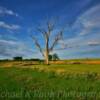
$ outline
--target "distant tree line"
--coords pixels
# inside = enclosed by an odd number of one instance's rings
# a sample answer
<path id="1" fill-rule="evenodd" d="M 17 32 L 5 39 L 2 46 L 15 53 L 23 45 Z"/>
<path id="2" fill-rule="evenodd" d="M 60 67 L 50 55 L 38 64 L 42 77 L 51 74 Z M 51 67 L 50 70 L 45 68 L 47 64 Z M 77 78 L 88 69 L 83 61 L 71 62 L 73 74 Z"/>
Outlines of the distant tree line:
<path id="1" fill-rule="evenodd" d="M 38 61 L 41 62 L 42 61 L 43 62 L 45 60 L 36 58 L 25 59 L 21 56 L 16 56 L 15 58 L 14 56 L 12 60 L 10 59 L 1 59 L 0 61 Z M 60 60 L 57 54 L 55 53 L 53 54 L 49 54 L 49 61 L 51 61 Z"/>

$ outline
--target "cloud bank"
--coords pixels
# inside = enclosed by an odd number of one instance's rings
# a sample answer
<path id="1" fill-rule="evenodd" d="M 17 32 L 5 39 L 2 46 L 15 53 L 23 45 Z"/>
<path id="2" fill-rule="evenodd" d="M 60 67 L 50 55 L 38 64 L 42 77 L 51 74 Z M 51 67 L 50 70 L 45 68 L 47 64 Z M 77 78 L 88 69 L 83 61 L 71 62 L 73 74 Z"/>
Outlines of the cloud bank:
<path id="1" fill-rule="evenodd" d="M 65 53 L 67 57 L 70 54 L 71 57 L 78 57 L 78 55 L 84 54 L 81 56 L 85 57 L 83 56 L 87 57 L 94 56 L 94 54 L 98 57 L 100 54 L 100 52 L 96 52 L 99 51 L 100 51 L 100 5 L 98 5 L 96 6 L 91 8 L 84 13 L 80 16 L 79 17 L 73 25 L 73 27 L 71 28 L 74 33 L 75 31 L 76 36 L 75 34 L 72 38 L 66 38 L 65 40 L 61 41 L 60 42 L 60 43 L 63 49 L 64 48 L 65 48 L 65 52 L 69 52 L 67 53 L 69 54 Z M 61 54 L 61 52 L 57 51 L 59 54 L 60 56 Z M 97 53 L 98 55 L 95 54 Z M 64 56 L 63 53 L 62 55 Z M 88 50 L 88 54 L 87 52 Z"/>
<path id="2" fill-rule="evenodd" d="M 7 57 L 11 58 L 16 56 L 20 56 L 27 57 L 33 54 L 33 51 L 30 49 L 28 47 L 25 43 L 12 40 L 5 40 L 1 39 L 0 42 L 0 58 L 2 56 L 3 57 Z"/>

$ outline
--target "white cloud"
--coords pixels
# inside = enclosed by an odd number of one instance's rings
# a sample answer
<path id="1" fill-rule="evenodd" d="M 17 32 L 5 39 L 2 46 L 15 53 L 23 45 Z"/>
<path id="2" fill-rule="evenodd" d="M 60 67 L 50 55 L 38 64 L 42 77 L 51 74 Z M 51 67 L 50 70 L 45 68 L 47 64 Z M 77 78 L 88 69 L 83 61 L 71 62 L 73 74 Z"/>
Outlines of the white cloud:
<path id="1" fill-rule="evenodd" d="M 16 45 L 17 43 L 16 42 L 11 40 L 7 40 L 1 39 L 0 42 L 0 44 L 4 44 L 8 45 L 6 44 L 11 45 Z"/>
<path id="2" fill-rule="evenodd" d="M 3 7 L 0 7 L 0 15 L 9 15 L 19 17 L 19 15 L 11 10 L 8 9 Z"/>
<path id="3" fill-rule="evenodd" d="M 87 43 L 89 46 L 95 46 L 100 45 L 100 41 L 96 40 L 92 40 Z"/>
<path id="4" fill-rule="evenodd" d="M 100 34 L 96 35 L 95 34 L 93 35 L 89 36 L 91 35 L 87 36 L 79 36 L 71 38 L 68 39 L 60 42 L 60 44 L 62 47 L 63 48 L 67 48 L 65 49 L 70 48 L 75 49 L 75 48 L 79 49 L 81 47 L 94 46 L 100 46 Z"/>
<path id="5" fill-rule="evenodd" d="M 100 5 L 96 5 L 98 6 L 93 7 L 87 11 L 82 15 L 78 18 L 73 27 L 76 28 L 81 28 L 81 30 L 79 34 L 79 35 L 83 35 L 92 34 L 92 30 L 97 28 L 100 29 Z M 94 34 L 96 33 L 95 31 Z"/>
<path id="6" fill-rule="evenodd" d="M 31 48 L 28 47 L 24 42 L 20 41 L 9 40 L 1 39 L 0 42 L 0 56 L 4 57 L 8 57 L 21 56 L 25 57 L 32 56 L 33 53 L 34 55 L 34 53 Z"/>
<path id="7" fill-rule="evenodd" d="M 3 28 L 9 30 L 16 30 L 20 29 L 20 26 L 18 25 L 12 24 L 8 24 L 2 21 L 0 21 L 0 28 Z"/>

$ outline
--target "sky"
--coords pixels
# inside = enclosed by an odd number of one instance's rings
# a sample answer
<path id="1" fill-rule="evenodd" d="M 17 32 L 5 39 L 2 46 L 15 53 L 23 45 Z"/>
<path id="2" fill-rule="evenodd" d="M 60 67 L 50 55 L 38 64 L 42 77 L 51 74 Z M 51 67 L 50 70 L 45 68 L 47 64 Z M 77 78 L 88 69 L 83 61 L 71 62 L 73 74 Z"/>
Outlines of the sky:
<path id="1" fill-rule="evenodd" d="M 32 40 L 29 35 L 30 34 L 30 30 L 32 30 L 31 33 L 39 38 L 39 43 L 40 41 L 41 46 L 44 46 L 43 38 L 41 38 L 41 35 L 35 31 L 36 27 L 41 24 L 42 26 L 46 20 L 46 19 L 59 18 L 59 23 L 55 29 L 53 33 L 54 35 L 61 27 L 65 26 L 65 30 L 63 35 L 63 39 L 59 41 L 58 46 L 57 45 L 52 53 L 57 53 L 60 58 L 63 59 L 85 58 L 100 58 L 100 0 L 0 0 L 0 59 L 6 59 L 11 58 L 17 56 L 21 56 L 25 58 L 42 58 L 42 56 L 40 52 L 36 48 Z"/>

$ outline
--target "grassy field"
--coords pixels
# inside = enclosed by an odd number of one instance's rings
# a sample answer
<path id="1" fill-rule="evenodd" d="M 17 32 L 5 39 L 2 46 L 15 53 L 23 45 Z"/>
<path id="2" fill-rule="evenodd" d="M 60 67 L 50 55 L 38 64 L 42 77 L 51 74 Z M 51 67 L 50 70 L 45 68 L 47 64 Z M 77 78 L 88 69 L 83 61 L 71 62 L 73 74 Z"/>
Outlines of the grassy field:
<path id="1" fill-rule="evenodd" d="M 44 65 L 38 65 L 40 64 L 35 65 L 19 66 L 19 64 L 16 66 L 13 65 L 13 64 L 8 67 L 4 66 L 3 67 L 1 62 L 0 69 L 0 100 L 100 100 L 100 65 L 98 64 L 60 64 Z"/>

